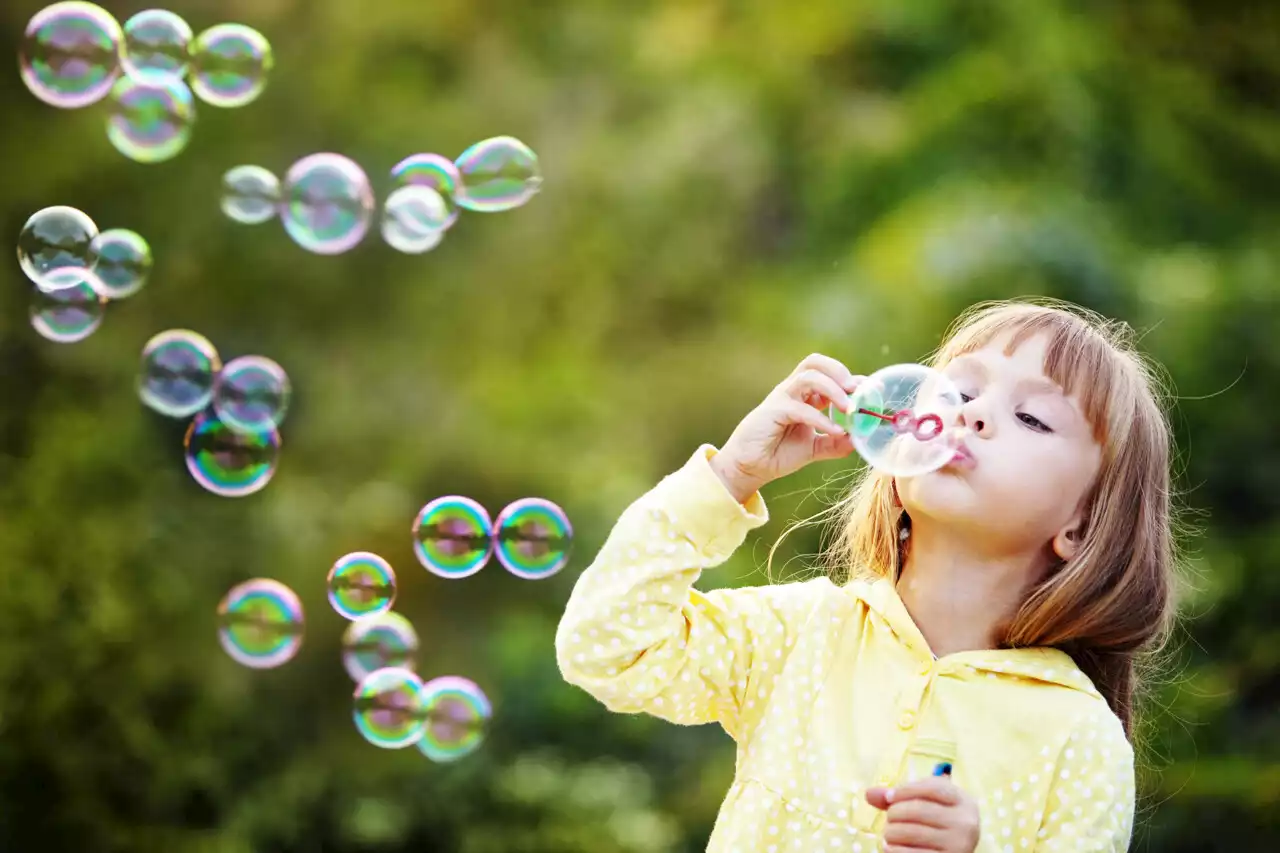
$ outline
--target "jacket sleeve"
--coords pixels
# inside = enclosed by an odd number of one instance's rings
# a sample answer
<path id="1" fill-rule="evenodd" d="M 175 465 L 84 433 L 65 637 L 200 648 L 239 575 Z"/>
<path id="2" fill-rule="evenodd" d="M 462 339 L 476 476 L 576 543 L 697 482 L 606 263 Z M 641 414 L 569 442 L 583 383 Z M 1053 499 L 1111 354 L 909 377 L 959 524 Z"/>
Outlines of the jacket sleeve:
<path id="1" fill-rule="evenodd" d="M 743 506 L 730 495 L 708 464 L 716 449 L 704 445 L 683 468 L 668 477 L 624 512 L 598 555 L 578 580 L 556 634 L 557 659 L 563 677 L 619 713 L 645 712 L 681 724 L 720 722 L 732 737 L 742 740 L 766 703 L 799 628 L 821 592 L 816 582 L 700 592 L 692 588 L 703 569 L 723 564 L 751 530 L 767 522 L 767 511 L 758 493 Z"/>
<path id="2" fill-rule="evenodd" d="M 1121 853 L 1129 850 L 1135 807 L 1134 753 L 1118 718 L 1108 712 L 1099 711 L 1082 719 L 1070 735 L 1056 767 L 1045 816 L 1038 835 L 1037 850 L 1046 853 Z"/>

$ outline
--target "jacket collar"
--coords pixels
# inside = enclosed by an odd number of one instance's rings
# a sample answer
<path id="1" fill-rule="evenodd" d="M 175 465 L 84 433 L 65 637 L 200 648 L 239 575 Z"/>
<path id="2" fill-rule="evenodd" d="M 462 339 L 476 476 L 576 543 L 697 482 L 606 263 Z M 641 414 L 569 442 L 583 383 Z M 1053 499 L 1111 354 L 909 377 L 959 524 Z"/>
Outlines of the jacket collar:
<path id="1" fill-rule="evenodd" d="M 1058 649 L 1049 647 L 963 651 L 938 658 L 939 670 L 945 672 L 968 668 L 1009 677 L 1045 682 L 1081 691 L 1096 696 L 1100 695 L 1091 681 L 1068 654 Z M 883 578 L 875 580 L 852 580 L 843 588 L 847 593 L 861 601 L 883 621 L 903 645 L 926 661 L 933 658 L 932 650 L 907 610 L 892 582 Z"/>

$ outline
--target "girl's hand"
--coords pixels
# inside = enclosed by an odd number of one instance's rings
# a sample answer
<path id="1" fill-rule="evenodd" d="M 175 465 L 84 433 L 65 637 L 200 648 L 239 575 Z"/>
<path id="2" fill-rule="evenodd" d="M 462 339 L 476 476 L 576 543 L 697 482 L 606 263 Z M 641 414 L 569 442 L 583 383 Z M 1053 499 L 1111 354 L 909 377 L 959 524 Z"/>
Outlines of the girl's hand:
<path id="1" fill-rule="evenodd" d="M 711 461 L 712 466 L 731 493 L 742 503 L 765 484 L 795 471 L 813 461 L 842 458 L 850 454 L 854 449 L 849 435 L 825 414 L 829 405 L 846 412 L 849 397 L 862 377 L 856 377 L 841 363 L 830 357 L 816 354 L 809 356 L 752 411 L 739 424 L 722 449 Z"/>
<path id="2" fill-rule="evenodd" d="M 980 837 L 980 820 L 976 801 L 946 777 L 931 777 L 892 788 L 870 788 L 866 793 L 867 801 L 873 806 L 886 812 L 886 821 L 883 836 L 885 853 L 922 853 L 926 851 L 940 851 L 944 853 L 973 853 Z"/>

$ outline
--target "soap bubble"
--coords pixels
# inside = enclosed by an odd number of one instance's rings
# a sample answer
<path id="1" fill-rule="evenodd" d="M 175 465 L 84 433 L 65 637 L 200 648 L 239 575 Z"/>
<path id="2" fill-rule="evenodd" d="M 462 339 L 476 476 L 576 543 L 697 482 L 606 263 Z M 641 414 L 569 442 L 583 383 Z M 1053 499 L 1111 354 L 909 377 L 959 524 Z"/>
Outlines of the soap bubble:
<path id="1" fill-rule="evenodd" d="M 285 175 L 283 190 L 282 220 L 287 233 L 304 249 L 319 254 L 336 254 L 344 252 L 358 245 L 364 237 L 372 219 L 375 203 L 372 189 L 367 176 L 360 166 L 339 154 L 320 153 L 308 156 L 294 164 Z"/>
<path id="2" fill-rule="evenodd" d="M 273 360 L 260 356 L 245 356 L 231 360 L 225 365 L 215 380 L 212 401 L 214 410 L 220 420 L 230 428 L 243 432 L 255 432 L 273 429 L 282 423 L 287 412 L 291 391 L 289 379 L 282 368 Z"/>
<path id="3" fill-rule="evenodd" d="M 433 762 L 446 763 L 459 760 L 475 751 L 483 743 L 488 725 L 492 717 L 492 707 L 487 697 L 475 683 L 467 679 L 454 676 L 444 676 L 428 681 L 422 688 L 423 706 L 426 719 L 422 736 L 417 742 L 418 749 Z"/>
<path id="4" fill-rule="evenodd" d="M 419 646 L 419 638 L 410 621 L 399 613 L 387 612 L 361 618 L 352 622 L 344 633 L 342 641 L 344 667 L 351 678 L 358 682 L 374 671 L 389 667 L 397 667 L 413 670 L 416 666 L 416 656 Z"/>
<path id="5" fill-rule="evenodd" d="M 38 211 L 27 220 L 19 235 L 17 249 L 19 264 L 23 271 L 38 288 L 47 292 L 77 286 L 90 279 L 98 260 L 93 242 L 99 233 L 96 224 L 83 212 L 67 206 L 52 206 Z"/>
<path id="6" fill-rule="evenodd" d="M 539 162 L 536 154 L 519 140 L 508 136 L 486 139 L 470 147 L 457 158 L 456 165 L 462 181 L 456 200 L 461 207 L 478 212 L 497 212 L 509 210 L 522 206 L 538 193 L 542 183 Z"/>
<path id="7" fill-rule="evenodd" d="M 549 577 L 560 571 L 568 562 L 572 548 L 573 532 L 568 517 L 558 505 L 542 498 L 526 498 L 510 503 L 495 520 L 496 557 L 509 572 L 524 579 L 535 580 Z"/>
<path id="8" fill-rule="evenodd" d="M 400 668 L 384 668 L 371 673 L 359 683 L 354 692 L 354 718 L 357 729 L 368 742 L 382 748 L 394 749 L 410 746 L 422 737 L 424 716 L 422 689 L 422 680 L 411 670 Z"/>
<path id="9" fill-rule="evenodd" d="M 21 76 L 28 89 L 42 101 L 58 108 L 75 108 L 87 106 L 105 97 L 120 73 L 119 48 L 123 36 L 119 24 L 111 14 L 95 4 L 84 2 L 59 2 L 45 8 L 31 18 L 25 31 L 19 58 Z"/>
<path id="10" fill-rule="evenodd" d="M 389 195 L 384 205 L 381 233 L 387 244 L 398 251 L 409 254 L 419 254 L 430 250 L 442 241 L 445 225 L 448 219 L 446 207 L 442 196 L 436 191 L 427 187 L 410 185 L 398 188 Z"/>
<path id="11" fill-rule="evenodd" d="M 883 368 L 862 381 L 850 398 L 850 410 L 847 414 L 830 406 L 829 413 L 834 421 L 849 432 L 856 450 L 870 466 L 893 476 L 904 477 L 921 475 L 939 469 L 952 460 L 956 453 L 954 425 L 963 403 L 960 391 L 948 377 L 934 369 L 916 364 L 900 364 Z"/>
<path id="12" fill-rule="evenodd" d="M 265 37 L 252 28 L 238 24 L 221 24 L 203 31 L 191 43 L 191 85 L 196 96 L 213 106 L 227 108 L 243 106 L 255 100 L 263 91 L 274 62 L 271 46 Z"/>
<path id="13" fill-rule="evenodd" d="M 422 508 L 413 525 L 415 553 L 423 567 L 437 576 L 449 579 L 465 578 L 478 572 L 487 564 L 493 549 L 493 526 L 488 513 L 482 505 L 469 498 L 458 496 L 445 496 L 431 501 Z"/>
<path id="14" fill-rule="evenodd" d="M 185 436 L 184 445 L 186 466 L 193 479 L 207 491 L 223 497 L 242 497 L 258 492 L 268 484 L 274 475 L 278 464 L 281 442 L 279 433 L 274 430 L 250 433 L 233 430 L 209 413 L 202 413 L 193 420 Z"/>
<path id="15" fill-rule="evenodd" d="M 29 313 L 32 326 L 45 339 L 59 343 L 74 343 L 87 338 L 101 325 L 105 311 L 105 301 L 87 281 L 75 286 L 48 292 L 33 288 Z"/>
<path id="16" fill-rule="evenodd" d="M 161 415 L 176 418 L 186 418 L 199 412 L 211 403 L 215 378 L 222 366 L 218 353 L 211 342 L 202 335 L 190 330 L 175 329 L 162 332 L 152 337 L 143 347 L 138 385 L 139 396 L 144 404 Z"/>
<path id="17" fill-rule="evenodd" d="M 380 556 L 367 552 L 355 552 L 344 556 L 333 565 L 327 578 L 328 598 L 335 611 L 344 618 L 355 620 L 384 613 L 391 609 L 396 595 L 396 581 L 395 574 L 390 564 Z"/>
<path id="18" fill-rule="evenodd" d="M 304 617 L 302 605 L 297 595 L 285 585 L 271 579 L 254 579 L 240 584 L 229 591 L 217 607 L 218 637 L 222 648 L 236 662 L 255 669 L 273 668 L 285 664 L 295 656 L 303 643 Z"/>
<path id="19" fill-rule="evenodd" d="M 191 91 L 183 81 L 165 75 L 147 74 L 139 76 L 125 75 L 118 80 L 111 91 L 110 114 L 106 122 L 108 139 L 119 152 L 135 162 L 148 164 L 166 161 L 181 153 L 190 141 L 196 114 Z"/>
<path id="20" fill-rule="evenodd" d="M 110 229 L 100 233 L 94 241 L 93 250 L 99 258 L 90 282 L 101 295 L 109 300 L 122 300 L 138 292 L 146 283 L 153 264 L 151 250 L 145 239 L 135 232 L 127 229 Z"/>
<path id="21" fill-rule="evenodd" d="M 398 189 L 409 186 L 419 186 L 434 190 L 440 195 L 445 208 L 445 220 L 441 227 L 446 229 L 452 226 L 458 217 L 457 195 L 462 183 L 462 176 L 453 162 L 438 154 L 416 154 L 404 159 L 390 171 L 394 187 Z"/>
<path id="22" fill-rule="evenodd" d="M 151 74 L 164 75 L 180 80 L 186 75 L 189 62 L 189 51 L 193 33 L 186 21 L 175 13 L 160 9 L 150 9 L 139 12 L 127 20 L 123 28 L 123 49 L 121 53 L 121 62 L 126 73 L 136 76 Z"/>
<path id="23" fill-rule="evenodd" d="M 221 209 L 228 218 L 243 224 L 259 224 L 270 220 L 275 216 L 281 199 L 281 188 L 279 179 L 270 171 L 262 167 L 250 165 L 243 165 L 232 168 L 224 176 L 221 203 Z"/>

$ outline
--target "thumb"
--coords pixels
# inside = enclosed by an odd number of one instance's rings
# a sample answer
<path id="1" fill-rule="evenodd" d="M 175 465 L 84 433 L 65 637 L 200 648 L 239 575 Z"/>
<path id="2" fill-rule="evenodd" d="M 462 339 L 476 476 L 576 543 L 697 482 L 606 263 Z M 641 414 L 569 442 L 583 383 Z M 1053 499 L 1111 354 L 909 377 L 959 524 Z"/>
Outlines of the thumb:
<path id="1" fill-rule="evenodd" d="M 867 789 L 865 796 L 868 803 L 873 807 L 880 810 L 887 810 L 892 802 L 891 795 L 892 789 L 883 787 L 874 787 Z"/>

